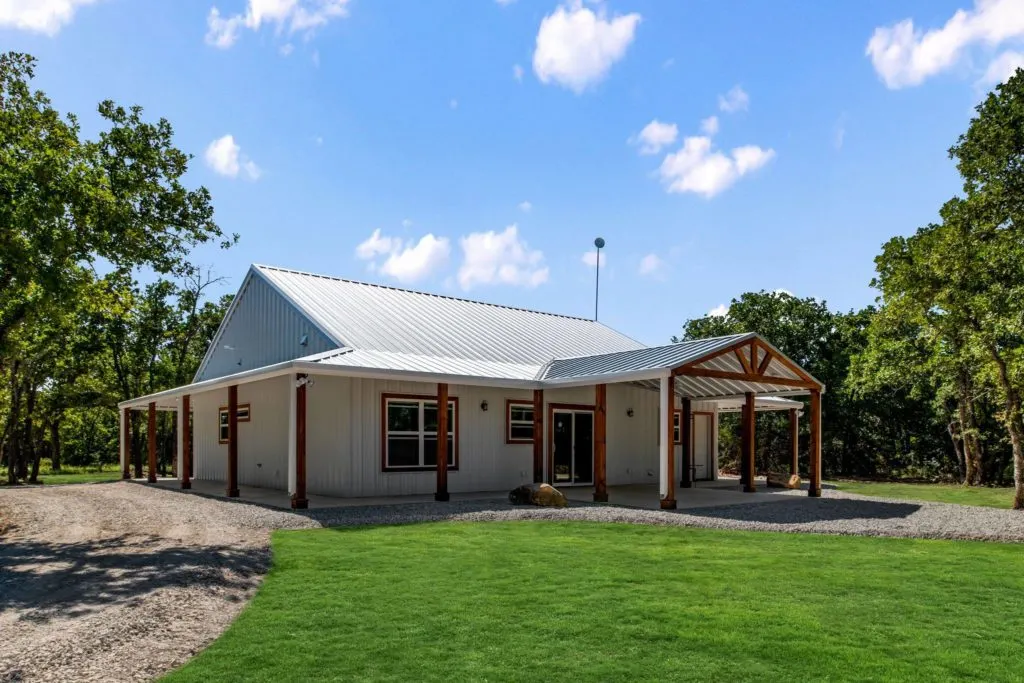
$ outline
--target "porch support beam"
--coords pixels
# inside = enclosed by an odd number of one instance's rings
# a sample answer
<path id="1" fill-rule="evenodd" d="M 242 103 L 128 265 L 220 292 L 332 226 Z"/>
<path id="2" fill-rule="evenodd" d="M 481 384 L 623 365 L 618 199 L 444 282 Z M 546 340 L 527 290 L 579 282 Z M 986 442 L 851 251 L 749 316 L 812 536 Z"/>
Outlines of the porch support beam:
<path id="1" fill-rule="evenodd" d="M 238 480 L 238 423 L 237 419 L 238 403 L 238 385 L 230 385 L 228 389 L 228 425 L 229 429 L 228 440 L 228 453 L 226 497 L 239 497 Z"/>
<path id="2" fill-rule="evenodd" d="M 308 502 L 306 491 L 306 416 L 307 394 L 307 375 L 298 373 L 294 391 L 295 397 L 295 442 L 294 446 L 295 464 L 294 480 L 295 489 L 291 497 L 291 508 L 296 509 L 308 509 Z"/>
<path id="3" fill-rule="evenodd" d="M 821 497 L 821 396 L 819 390 L 812 390 L 810 396 L 810 433 L 809 456 L 809 485 L 808 496 L 813 497 Z"/>
<path id="4" fill-rule="evenodd" d="M 670 376 L 661 378 L 660 387 L 660 418 L 659 423 L 661 434 L 659 441 L 660 459 L 660 492 L 661 496 L 660 509 L 676 509 L 677 505 L 675 497 L 674 430 L 673 410 L 674 406 L 674 377 Z"/>
<path id="5" fill-rule="evenodd" d="M 756 492 L 755 479 L 755 422 L 756 418 L 755 403 L 755 396 L 754 392 L 747 392 L 743 412 L 742 427 L 743 475 L 743 491 L 750 493 Z"/>
<path id="6" fill-rule="evenodd" d="M 533 440 L 532 444 L 533 452 L 533 479 L 534 483 L 542 483 L 544 478 L 544 439 L 543 426 L 544 394 L 544 390 L 533 390 Z"/>
<path id="7" fill-rule="evenodd" d="M 683 397 L 682 402 L 682 409 L 680 417 L 680 430 L 682 463 L 681 488 L 693 488 L 693 424 L 692 403 L 691 399 Z"/>
<path id="8" fill-rule="evenodd" d="M 123 461 L 122 474 L 122 479 L 131 479 L 132 441 L 131 425 L 132 415 L 131 408 L 125 407 L 122 412 L 121 421 L 121 449 Z"/>
<path id="9" fill-rule="evenodd" d="M 607 384 L 597 384 L 595 388 L 594 466 L 594 477 L 595 487 L 593 497 L 594 502 L 608 502 L 608 497 L 606 476 L 607 438 Z"/>
<path id="10" fill-rule="evenodd" d="M 791 408 L 789 411 L 789 426 L 791 446 L 791 459 L 790 472 L 791 476 L 799 474 L 799 414 L 797 409 Z"/>
<path id="11" fill-rule="evenodd" d="M 441 502 L 448 501 L 450 498 L 448 490 L 447 473 L 448 464 L 447 460 L 448 448 L 448 383 L 437 383 L 437 457 L 436 470 L 437 474 L 435 500 Z"/>
<path id="12" fill-rule="evenodd" d="M 179 432 L 181 443 L 180 454 L 181 460 L 179 471 L 182 490 L 191 490 L 192 455 L 191 450 L 191 396 L 187 394 L 182 397 L 178 416 L 179 422 Z"/>
<path id="13" fill-rule="evenodd" d="M 156 467 L 157 463 L 156 448 L 156 402 L 150 402 L 148 408 L 147 438 L 148 460 L 148 475 L 147 479 L 149 483 L 156 483 L 157 479 Z"/>

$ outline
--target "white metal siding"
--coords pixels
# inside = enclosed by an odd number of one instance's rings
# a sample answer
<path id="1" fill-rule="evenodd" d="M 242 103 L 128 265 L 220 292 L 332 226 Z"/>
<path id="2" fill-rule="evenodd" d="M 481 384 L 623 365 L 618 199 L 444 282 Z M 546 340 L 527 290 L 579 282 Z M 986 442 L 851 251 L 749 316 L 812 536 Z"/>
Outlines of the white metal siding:
<path id="1" fill-rule="evenodd" d="M 250 421 L 238 423 L 238 476 L 240 485 L 286 490 L 288 481 L 287 462 L 290 377 L 283 376 L 238 386 L 238 403 L 250 405 Z M 220 407 L 228 405 L 227 389 L 195 395 L 192 400 L 193 407 L 195 478 L 225 482 L 228 445 L 218 443 L 218 417 Z"/>
<path id="2" fill-rule="evenodd" d="M 437 392 L 435 384 L 325 376 L 316 376 L 307 394 L 307 489 L 309 493 L 345 497 L 390 496 L 433 493 L 437 479 L 434 472 L 383 472 L 381 468 L 381 394 L 394 393 L 428 396 Z M 451 492 L 505 491 L 532 480 L 532 447 L 528 444 L 505 444 L 505 399 L 532 401 L 532 391 L 450 385 L 449 395 L 459 397 L 459 470 L 449 472 L 449 488 Z M 239 403 L 250 403 L 252 421 L 239 423 L 239 484 L 288 490 L 289 399 L 294 387 L 289 375 L 239 386 Z M 609 486 L 657 482 L 659 429 L 658 393 L 633 384 L 608 385 L 607 474 Z M 195 478 L 224 482 L 226 474 L 227 445 L 218 443 L 218 409 L 227 404 L 227 390 L 218 390 L 193 396 Z M 544 420 L 548 420 L 549 403 L 594 404 L 593 386 L 545 391 Z M 693 402 L 693 410 L 714 411 L 714 403 Z M 677 478 L 681 472 L 681 458 L 677 447 Z M 488 402 L 488 411 L 480 409 L 483 400 Z M 545 459 L 548 428 L 545 423 Z M 717 430 L 713 447 L 717 452 Z"/>
<path id="3" fill-rule="evenodd" d="M 430 493 L 435 490 L 436 476 L 434 472 L 383 472 L 381 466 L 381 393 L 398 393 L 428 396 L 437 393 L 435 384 L 323 376 L 317 376 L 307 395 L 307 488 L 310 493 L 349 497 L 405 495 Z M 448 395 L 459 398 L 459 469 L 448 474 L 449 490 L 453 492 L 504 491 L 532 480 L 532 448 L 528 445 L 506 445 L 504 439 L 506 398 L 533 399 L 529 391 L 450 385 Z M 482 400 L 489 402 L 487 413 L 480 408 Z"/>
<path id="4" fill-rule="evenodd" d="M 287 300 L 257 274 L 253 274 L 239 293 L 230 316 L 224 321 L 212 348 L 195 381 L 211 379 L 335 349 L 337 345 L 330 340 Z M 303 347 L 300 343 L 303 336 L 307 336 L 307 345 Z"/>

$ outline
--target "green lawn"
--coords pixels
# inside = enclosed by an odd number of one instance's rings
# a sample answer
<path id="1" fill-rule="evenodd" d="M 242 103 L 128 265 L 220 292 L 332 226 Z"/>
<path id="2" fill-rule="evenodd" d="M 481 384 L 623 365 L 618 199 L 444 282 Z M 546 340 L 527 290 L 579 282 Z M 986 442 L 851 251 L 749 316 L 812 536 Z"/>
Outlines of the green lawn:
<path id="1" fill-rule="evenodd" d="M 954 484 L 841 481 L 836 484 L 839 490 L 865 495 L 903 499 L 908 499 L 1000 508 L 1011 508 L 1014 494 L 1013 488 L 1007 487 L 996 488 L 990 487 L 966 487 Z"/>
<path id="2" fill-rule="evenodd" d="M 54 473 L 47 467 L 41 468 L 38 479 L 40 484 L 52 485 L 88 483 L 120 480 L 121 476 L 119 465 L 104 465 L 99 471 L 95 468 L 66 467 L 59 473 Z M 7 468 L 0 468 L 0 484 L 6 484 L 7 478 Z"/>
<path id="3" fill-rule="evenodd" d="M 263 681 L 360 680 L 424 681 L 659 680 L 1019 680 L 1024 667 L 1024 550 L 1020 545 L 758 533 L 579 523 L 444 523 L 355 529 L 276 532 L 273 538 L 274 566 L 253 602 L 219 640 L 167 680 L 174 682 L 252 680 Z"/>

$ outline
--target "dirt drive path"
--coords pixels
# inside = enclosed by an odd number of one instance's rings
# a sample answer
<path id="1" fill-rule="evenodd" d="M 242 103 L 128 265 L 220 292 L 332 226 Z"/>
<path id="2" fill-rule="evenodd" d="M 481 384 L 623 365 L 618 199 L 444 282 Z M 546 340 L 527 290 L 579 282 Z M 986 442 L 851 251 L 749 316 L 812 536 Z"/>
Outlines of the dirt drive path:
<path id="1" fill-rule="evenodd" d="M 44 488 L 0 489 L 0 681 L 105 681 L 150 680 L 185 662 L 222 632 L 251 597 L 270 564 L 269 530 L 318 526 L 314 521 L 297 515 L 121 482 Z"/>

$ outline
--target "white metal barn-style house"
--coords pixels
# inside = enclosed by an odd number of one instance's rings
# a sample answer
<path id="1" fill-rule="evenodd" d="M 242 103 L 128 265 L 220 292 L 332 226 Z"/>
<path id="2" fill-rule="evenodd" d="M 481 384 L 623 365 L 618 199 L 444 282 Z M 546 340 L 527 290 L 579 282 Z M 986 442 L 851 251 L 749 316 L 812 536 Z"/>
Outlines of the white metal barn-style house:
<path id="1" fill-rule="evenodd" d="M 149 413 L 149 477 L 155 482 L 155 427 L 157 410 L 177 411 L 177 471 L 183 488 L 190 488 L 190 478 L 224 483 L 228 496 L 239 496 L 239 485 L 289 491 L 293 508 L 306 508 L 309 493 L 346 498 L 434 493 L 437 500 L 448 500 L 449 492 L 505 491 L 525 483 L 547 481 L 557 486 L 592 486 L 594 500 L 607 501 L 609 485 L 659 484 L 661 508 L 676 508 L 676 482 L 686 489 L 696 480 L 717 478 L 717 414 L 738 408 L 743 414 L 743 488 L 754 491 L 754 413 L 762 409 L 788 409 L 795 436 L 799 403 L 781 396 L 810 395 L 810 496 L 820 496 L 820 397 L 824 386 L 758 335 L 748 334 L 648 347 L 598 322 L 257 265 L 251 266 L 192 384 L 121 403 L 121 456 L 125 479 L 130 477 L 130 410 Z"/>

